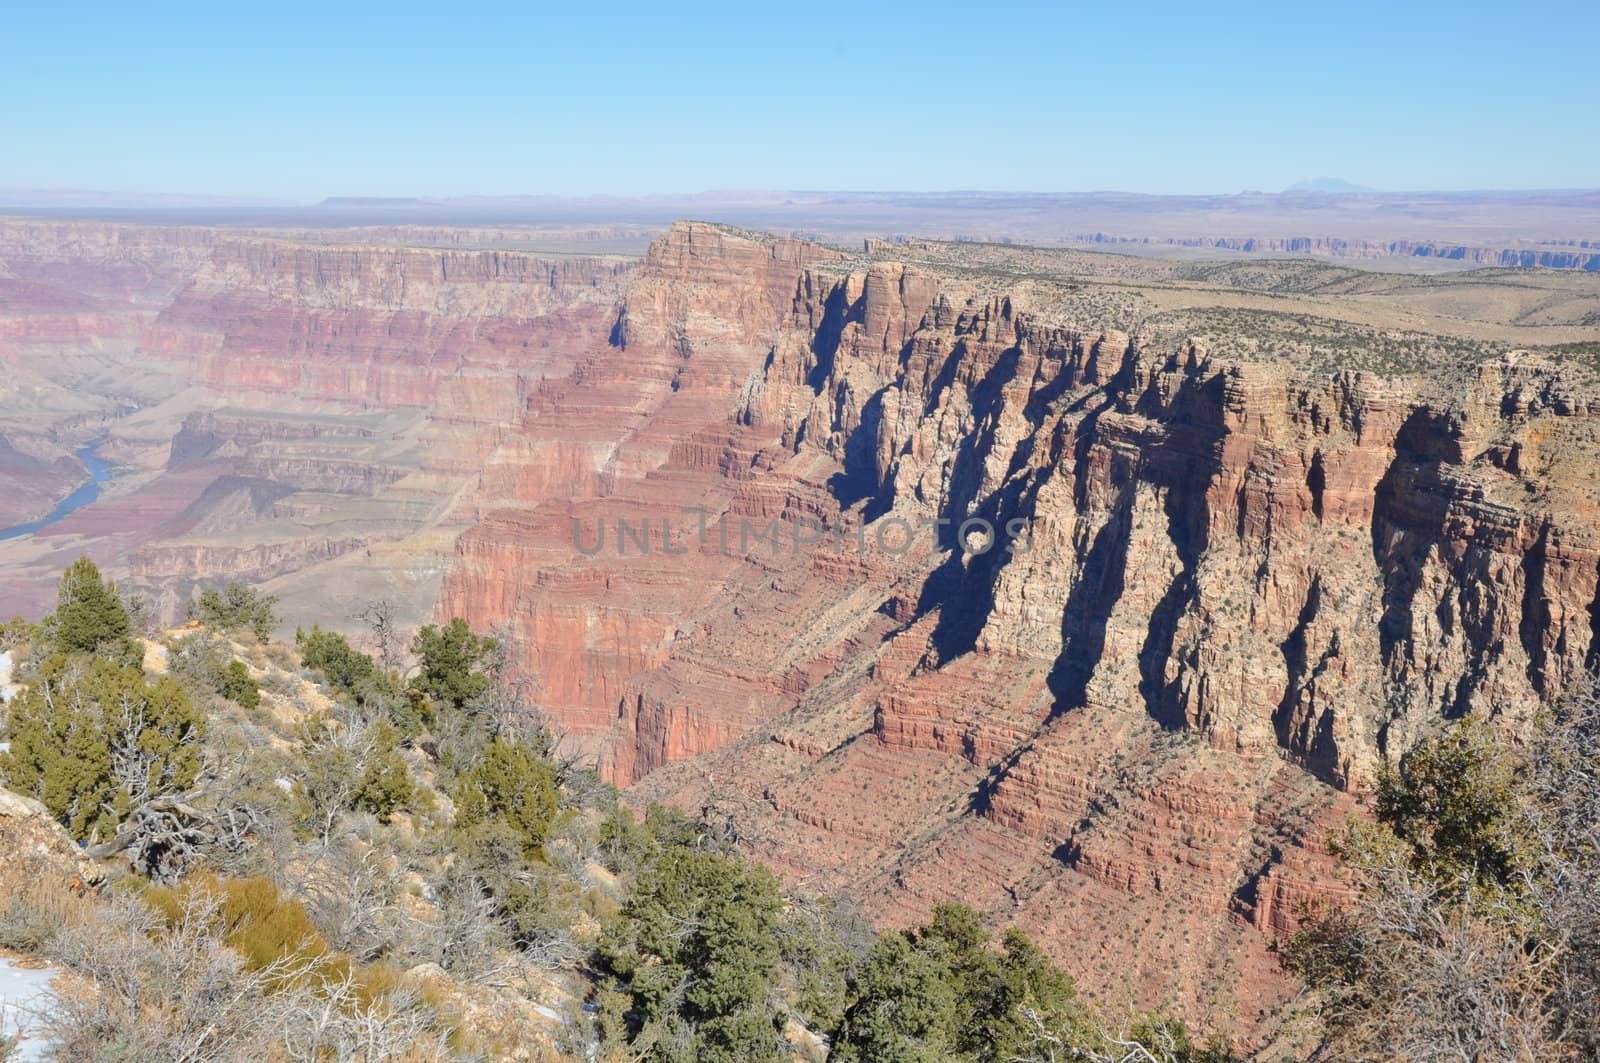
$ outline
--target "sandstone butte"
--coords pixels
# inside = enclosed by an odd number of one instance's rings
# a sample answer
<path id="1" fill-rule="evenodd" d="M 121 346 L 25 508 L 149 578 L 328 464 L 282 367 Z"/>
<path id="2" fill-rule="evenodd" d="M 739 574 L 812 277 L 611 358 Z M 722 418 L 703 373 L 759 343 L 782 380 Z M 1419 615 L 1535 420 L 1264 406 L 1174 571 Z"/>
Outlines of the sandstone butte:
<path id="1" fill-rule="evenodd" d="M 319 248 L 252 237 L 183 236 L 183 276 L 138 325 L 138 349 L 221 392 L 429 411 L 404 477 L 449 534 L 434 614 L 501 630 L 552 718 L 630 793 L 729 818 L 750 852 L 804 886 L 846 894 L 883 925 L 914 923 L 937 901 L 958 897 L 1032 933 L 1104 1004 L 1160 1005 L 1249 1042 L 1272 1028 L 1292 990 L 1270 950 L 1304 906 L 1344 895 L 1325 842 L 1368 792 L 1381 763 L 1451 717 L 1483 710 L 1514 736 L 1600 651 L 1600 529 L 1590 482 L 1600 448 L 1600 395 L 1569 370 L 1528 354 L 1488 355 L 1447 392 L 1410 377 L 1233 359 L 1060 315 L 1050 285 L 905 263 L 705 224 L 677 223 L 634 266 L 468 250 Z M 177 467 L 233 446 L 271 457 L 291 429 L 215 410 L 189 420 L 171 448 Z M 394 486 L 340 483 L 367 465 L 316 468 L 315 446 L 263 479 L 374 493 Z M 962 521 L 1028 528 L 1029 549 L 955 541 Z M 191 556 L 147 578 L 196 578 Z M 48 328 L 95 327 L 64 306 Z M 618 521 L 647 536 L 618 542 Z"/>

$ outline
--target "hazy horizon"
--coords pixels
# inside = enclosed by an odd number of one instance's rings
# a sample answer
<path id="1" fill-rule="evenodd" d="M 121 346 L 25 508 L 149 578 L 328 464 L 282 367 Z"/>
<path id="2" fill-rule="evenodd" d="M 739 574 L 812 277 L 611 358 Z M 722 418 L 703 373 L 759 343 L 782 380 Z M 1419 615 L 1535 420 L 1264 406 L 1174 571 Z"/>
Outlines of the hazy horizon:
<path id="1" fill-rule="evenodd" d="M 163 189 L 137 191 L 113 187 L 0 187 L 0 210 L 21 206 L 36 209 L 90 205 L 129 209 L 192 205 L 303 208 L 368 202 L 378 205 L 443 204 L 467 201 L 516 201 L 520 200 L 603 201 L 722 200 L 782 196 L 924 197 L 928 196 L 1042 198 L 1102 197 L 1121 196 L 1171 200 L 1300 195 L 1381 197 L 1580 194 L 1600 191 L 1600 178 L 1590 185 L 1433 188 L 1384 188 L 1355 185 L 1340 178 L 1307 178 L 1282 188 L 1251 187 L 1218 191 L 1204 190 L 1149 192 L 1123 188 L 1025 189 L 933 187 L 865 188 L 710 187 L 683 191 L 642 191 L 637 193 L 514 191 L 469 191 L 447 194 L 332 191 L 302 198 L 220 193 L 193 189 Z M 1313 187 L 1325 181 L 1352 185 L 1347 187 Z"/>

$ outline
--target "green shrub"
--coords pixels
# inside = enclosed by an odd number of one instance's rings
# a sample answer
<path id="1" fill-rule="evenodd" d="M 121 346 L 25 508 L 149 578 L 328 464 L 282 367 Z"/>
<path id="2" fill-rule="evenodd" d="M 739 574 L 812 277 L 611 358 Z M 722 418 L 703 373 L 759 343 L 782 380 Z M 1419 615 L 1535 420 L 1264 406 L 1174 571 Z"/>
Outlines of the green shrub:
<path id="1" fill-rule="evenodd" d="M 208 588 L 188 606 L 188 617 L 214 630 L 230 632 L 250 632 L 263 642 L 269 638 L 280 619 L 276 612 L 277 597 L 263 594 L 249 587 L 230 581 L 221 592 Z"/>
<path id="2" fill-rule="evenodd" d="M 603 998 L 623 1013 L 602 1015 L 601 1028 L 612 1038 L 626 1037 L 645 1058 L 719 1061 L 780 1059 L 785 1054 L 782 1013 L 774 1007 L 774 978 L 779 958 L 777 930 L 783 904 L 774 878 L 766 869 L 712 853 L 676 848 L 666 852 L 643 874 L 617 921 L 607 931 L 600 949 L 601 960 L 615 982 L 615 995 Z"/>
<path id="3" fill-rule="evenodd" d="M 540 855 L 559 807 L 559 796 L 555 769 L 527 745 L 496 738 L 489 743 L 480 761 L 459 777 L 455 792 L 458 826 L 470 830 L 480 824 L 500 822 L 513 831 L 524 854 L 531 857 Z"/>
<path id="4" fill-rule="evenodd" d="M 7 723 L 10 751 L 0 755 L 0 774 L 9 788 L 39 799 L 78 839 L 109 837 L 137 799 L 187 789 L 199 774 L 206 721 L 174 679 L 165 675 L 148 684 L 140 670 L 99 658 L 87 666 L 59 656 L 46 664 L 41 673 L 11 704 Z"/>
<path id="5" fill-rule="evenodd" d="M 259 706 L 261 698 L 258 684 L 251 676 L 247 667 L 242 661 L 234 660 L 227 666 L 222 677 L 220 693 L 225 697 L 245 708 L 252 709 Z"/>
<path id="6" fill-rule="evenodd" d="M 905 935 L 891 931 L 881 936 L 868 961 L 852 983 L 852 1002 L 835 1039 L 832 1058 L 848 1063 L 884 1060 L 929 1063 L 953 1056 L 957 1001 L 951 972 L 935 958 L 917 949 Z"/>
<path id="7" fill-rule="evenodd" d="M 1425 740 L 1401 758 L 1397 769 L 1381 775 L 1377 798 L 1377 817 L 1411 848 L 1412 862 L 1437 881 L 1448 882 L 1469 875 L 1484 884 L 1505 885 L 1519 881 L 1518 869 L 1527 861 L 1525 840 L 1519 838 L 1517 766 L 1486 723 L 1469 716 L 1445 734 Z"/>
<path id="8" fill-rule="evenodd" d="M 929 925 L 906 934 L 884 934 L 851 984 L 848 1005 L 834 1042 L 836 1058 L 846 1061 L 962 1059 L 985 1063 L 1029 1058 L 1041 1029 L 1059 1040 L 1061 1049 L 1097 1049 L 1102 1047 L 1069 977 L 1046 958 L 1020 930 L 1007 930 L 999 952 L 990 947 L 990 936 L 977 912 L 961 904 L 938 904 Z M 1178 1055 L 1172 1061 L 1203 1058 Z"/>
<path id="9" fill-rule="evenodd" d="M 172 643 L 168 655 L 168 672 L 185 684 L 189 691 L 205 700 L 207 695 L 220 695 L 247 709 L 257 708 L 260 703 L 260 689 L 244 662 L 235 658 L 226 642 L 217 636 L 202 632 L 188 635 Z"/>
<path id="10" fill-rule="evenodd" d="M 371 658 L 353 649 L 344 635 L 314 626 L 310 633 L 297 629 L 295 639 L 304 666 L 322 673 L 328 684 L 341 693 L 354 694 L 361 685 L 371 680 L 378 672 Z"/>
<path id="11" fill-rule="evenodd" d="M 393 814 L 413 802 L 417 792 L 404 757 L 399 748 L 399 734 L 393 726 L 385 721 L 379 721 L 374 727 L 374 749 L 367 762 L 354 797 L 354 807 L 373 813 L 383 822 L 388 822 Z"/>

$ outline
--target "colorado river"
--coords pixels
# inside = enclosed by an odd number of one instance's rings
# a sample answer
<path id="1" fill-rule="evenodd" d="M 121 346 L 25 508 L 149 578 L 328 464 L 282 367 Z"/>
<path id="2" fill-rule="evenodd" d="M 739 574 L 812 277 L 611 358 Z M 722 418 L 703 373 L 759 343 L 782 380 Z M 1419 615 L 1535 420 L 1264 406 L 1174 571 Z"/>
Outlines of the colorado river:
<path id="1" fill-rule="evenodd" d="M 99 497 L 102 485 L 111 480 L 110 465 L 98 456 L 97 451 L 102 441 L 97 441 L 76 451 L 76 457 L 82 462 L 91 477 L 66 497 L 46 517 L 0 530 L 0 541 L 16 538 L 31 534 L 63 519 L 73 512 L 93 502 Z"/>

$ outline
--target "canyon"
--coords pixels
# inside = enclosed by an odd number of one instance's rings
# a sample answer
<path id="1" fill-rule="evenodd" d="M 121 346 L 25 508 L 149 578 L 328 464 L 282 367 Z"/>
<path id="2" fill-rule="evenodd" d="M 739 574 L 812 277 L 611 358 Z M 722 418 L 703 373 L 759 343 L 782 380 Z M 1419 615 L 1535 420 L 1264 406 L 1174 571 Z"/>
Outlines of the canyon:
<path id="1" fill-rule="evenodd" d="M 174 619 L 198 582 L 228 578 L 282 583 L 291 620 L 348 615 L 373 598 L 395 596 L 414 617 L 430 609 L 464 493 L 497 432 L 543 375 L 565 373 L 576 353 L 606 335 L 626 261 L 617 257 L 332 243 L 326 234 L 304 242 L 211 229 L 10 222 L 0 241 L 0 287 L 19 293 L 0 315 L 0 354 L 10 371 L 0 436 L 15 454 L 10 519 L 36 518 L 81 475 L 70 452 L 95 437 L 118 473 L 100 502 L 35 536 L 6 543 L 0 591 L 26 613 L 50 600 L 43 578 L 65 556 L 86 551 L 153 596 L 163 619 Z"/>
<path id="2" fill-rule="evenodd" d="M 706 223 L 674 222 L 638 257 L 574 249 L 573 237 L 483 229 L 445 242 L 435 227 L 288 231 L 19 219 L 0 222 L 0 527 L 41 516 L 83 476 L 70 454 L 95 438 L 117 473 L 100 500 L 32 536 L 0 543 L 0 613 L 42 614 L 63 561 L 85 551 L 174 619 L 195 588 L 241 578 L 280 596 L 287 622 L 343 627 L 371 600 L 390 599 L 409 625 L 458 615 L 501 638 L 549 719 L 634 801 L 661 799 L 722 819 L 751 853 L 802 886 L 849 896 L 877 924 L 909 926 L 952 897 L 1031 932 L 1101 1005 L 1161 1006 L 1250 1045 L 1274 1034 L 1293 991 L 1271 951 L 1307 904 L 1337 903 L 1344 891 L 1326 842 L 1362 805 L 1384 763 L 1451 719 L 1480 712 L 1513 737 L 1600 655 L 1600 386 L 1600 275 L 1500 268 L 1397 276 L 1312 259 L 1160 257 L 904 238 L 835 245 Z"/>

